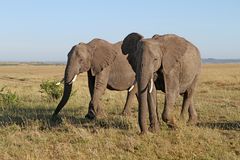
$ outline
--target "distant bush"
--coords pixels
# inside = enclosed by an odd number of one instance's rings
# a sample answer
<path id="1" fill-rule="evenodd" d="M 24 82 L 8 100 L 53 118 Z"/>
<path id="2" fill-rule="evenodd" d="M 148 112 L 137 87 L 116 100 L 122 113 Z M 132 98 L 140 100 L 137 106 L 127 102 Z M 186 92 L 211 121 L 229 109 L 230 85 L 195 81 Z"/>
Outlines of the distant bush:
<path id="1" fill-rule="evenodd" d="M 45 98 L 49 101 L 53 101 L 57 100 L 62 97 L 64 89 L 64 86 L 62 84 L 56 85 L 60 82 L 59 81 L 53 80 L 45 80 L 47 81 L 43 81 L 40 85 L 40 92 L 44 94 Z M 71 94 L 71 96 L 74 95 L 76 91 L 73 91 Z"/>
<path id="2" fill-rule="evenodd" d="M 20 101 L 20 100 L 19 96 L 15 93 L 17 92 L 13 92 L 9 90 L 6 90 L 6 86 L 5 86 L 1 88 L 0 91 L 0 103 L 2 107 L 2 109 L 5 109 L 7 107 L 14 107 L 18 105 Z"/>

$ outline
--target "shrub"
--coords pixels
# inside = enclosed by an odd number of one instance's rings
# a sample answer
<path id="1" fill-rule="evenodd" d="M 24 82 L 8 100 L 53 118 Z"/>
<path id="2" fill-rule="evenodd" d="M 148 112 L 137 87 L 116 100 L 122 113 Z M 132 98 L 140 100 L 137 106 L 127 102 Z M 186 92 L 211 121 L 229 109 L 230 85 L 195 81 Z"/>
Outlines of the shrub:
<path id="1" fill-rule="evenodd" d="M 16 92 L 11 92 L 10 90 L 6 90 L 6 86 L 5 86 L 1 88 L 0 93 L 0 104 L 2 105 L 2 109 L 4 109 L 6 107 L 14 107 L 18 105 L 20 101 L 20 99 L 18 95 L 17 96 Z"/>
<path id="2" fill-rule="evenodd" d="M 50 101 L 54 101 L 57 100 L 62 97 L 64 89 L 63 85 L 62 84 L 56 85 L 60 82 L 55 80 L 50 81 L 52 80 L 45 80 L 47 81 L 43 81 L 40 85 L 40 89 L 41 87 L 40 92 L 44 94 L 45 94 L 45 98 Z M 70 96 L 73 96 L 74 95 L 76 91 L 73 91 Z"/>
<path id="3" fill-rule="evenodd" d="M 54 80 L 55 81 L 45 80 L 47 81 L 43 81 L 40 85 L 40 89 L 41 87 L 40 92 L 44 94 L 45 94 L 45 96 L 48 100 L 52 101 L 57 100 L 63 95 L 63 86 L 61 85 L 56 85 L 58 82 Z"/>

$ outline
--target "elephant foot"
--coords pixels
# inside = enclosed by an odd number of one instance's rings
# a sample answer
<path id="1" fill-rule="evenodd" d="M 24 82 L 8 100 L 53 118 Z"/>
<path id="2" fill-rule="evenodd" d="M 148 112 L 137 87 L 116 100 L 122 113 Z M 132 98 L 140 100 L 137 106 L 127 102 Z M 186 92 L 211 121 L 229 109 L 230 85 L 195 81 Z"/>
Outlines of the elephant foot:
<path id="1" fill-rule="evenodd" d="M 159 131 L 160 128 L 158 124 L 153 124 L 155 125 L 150 125 L 150 127 L 148 129 L 149 132 L 156 133 L 158 131 Z"/>
<path id="2" fill-rule="evenodd" d="M 58 125 L 62 123 L 62 118 L 58 115 L 52 115 L 51 119 L 50 120 L 50 126 L 54 126 L 53 127 Z"/>
<path id="3" fill-rule="evenodd" d="M 95 113 L 93 111 L 89 111 L 85 116 L 85 118 L 90 120 L 94 120 L 96 117 Z"/>
<path id="4" fill-rule="evenodd" d="M 174 128 L 172 129 L 177 128 L 176 121 L 174 116 L 170 116 L 167 114 L 163 114 L 162 117 L 163 121 L 166 123 L 169 128 Z"/>
<path id="5" fill-rule="evenodd" d="M 169 122 L 168 121 L 167 126 L 172 129 L 177 129 L 178 128 L 176 124 L 174 123 Z"/>
<path id="6" fill-rule="evenodd" d="M 175 118 L 170 119 L 172 120 L 165 121 L 168 127 L 174 129 L 178 128 L 177 127 Z"/>
<path id="7" fill-rule="evenodd" d="M 143 136 L 147 134 L 147 131 L 141 131 L 139 134 L 139 136 Z"/>
<path id="8" fill-rule="evenodd" d="M 198 121 L 197 116 L 191 116 L 188 121 L 187 124 L 188 125 L 196 125 Z"/>

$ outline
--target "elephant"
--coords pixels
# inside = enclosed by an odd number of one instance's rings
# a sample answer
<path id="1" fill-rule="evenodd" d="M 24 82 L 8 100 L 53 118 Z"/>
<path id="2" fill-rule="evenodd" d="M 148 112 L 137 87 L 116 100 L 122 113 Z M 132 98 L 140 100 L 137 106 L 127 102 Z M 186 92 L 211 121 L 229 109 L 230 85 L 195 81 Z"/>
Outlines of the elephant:
<path id="1" fill-rule="evenodd" d="M 138 115 L 138 121 L 140 128 L 142 134 L 148 132 L 146 116 L 147 118 L 147 110 L 149 113 L 150 126 L 149 131 L 157 131 L 159 128 L 159 119 L 156 104 L 157 106 L 156 89 L 165 92 L 165 99 L 164 108 L 162 114 L 162 120 L 170 127 L 176 127 L 176 121 L 173 112 L 174 106 L 176 99 L 179 94 L 183 96 L 183 100 L 180 118 L 184 120 L 184 117 L 187 111 L 189 115 L 188 123 L 197 123 L 197 114 L 193 102 L 193 96 L 201 70 L 201 57 L 198 48 L 185 39 L 174 34 L 159 35 L 157 34 L 150 38 L 145 38 L 141 35 L 137 33 L 131 33 L 124 38 L 121 48 L 124 55 L 128 55 L 129 61 L 133 67 L 135 66 L 134 70 L 136 74 L 136 78 L 138 89 L 139 110 Z"/>
<path id="2" fill-rule="evenodd" d="M 88 112 L 85 117 L 89 119 L 93 119 L 97 117 L 96 116 L 101 114 L 101 110 L 99 104 L 101 96 L 102 96 L 107 88 L 111 90 L 115 90 L 120 91 L 129 90 L 123 112 L 126 115 L 131 113 L 129 107 L 132 103 L 133 99 L 137 92 L 137 88 L 135 82 L 135 73 L 132 68 L 127 59 L 127 55 L 123 55 L 121 49 L 122 42 L 120 42 L 113 44 L 101 39 L 96 38 L 88 43 L 80 43 L 72 47 L 72 48 L 68 54 L 68 59 L 63 80 L 64 82 L 64 92 L 62 98 L 54 112 L 51 119 L 55 120 L 59 119 L 58 114 L 67 102 L 69 99 L 71 92 L 73 83 L 76 79 L 78 74 L 85 72 L 87 72 L 88 78 L 88 86 L 91 98 L 89 103 Z"/>

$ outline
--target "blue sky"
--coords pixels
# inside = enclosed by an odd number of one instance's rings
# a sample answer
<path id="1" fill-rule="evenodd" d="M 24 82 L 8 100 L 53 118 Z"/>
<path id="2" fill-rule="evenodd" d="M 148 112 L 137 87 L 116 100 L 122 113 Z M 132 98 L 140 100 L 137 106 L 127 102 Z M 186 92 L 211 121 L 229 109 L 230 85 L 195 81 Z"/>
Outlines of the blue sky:
<path id="1" fill-rule="evenodd" d="M 156 33 L 161 34 L 174 33 L 184 37 L 195 44 L 200 50 L 203 58 L 236 58 L 240 59 L 240 0 L 203 0 L 199 1 L 187 0 L 104 0 L 64 0 L 37 0 L 0 0 L 0 61 L 66 61 L 68 51 L 75 44 L 82 42 L 87 42 L 96 37 L 115 42 L 122 40 L 126 35 L 132 32 L 138 32 L 146 37 L 150 37 Z"/>

